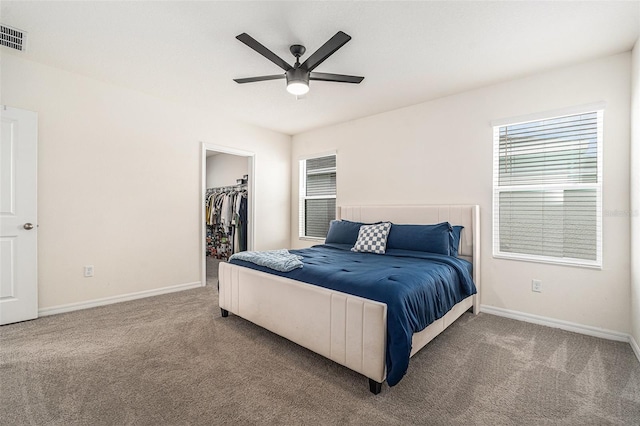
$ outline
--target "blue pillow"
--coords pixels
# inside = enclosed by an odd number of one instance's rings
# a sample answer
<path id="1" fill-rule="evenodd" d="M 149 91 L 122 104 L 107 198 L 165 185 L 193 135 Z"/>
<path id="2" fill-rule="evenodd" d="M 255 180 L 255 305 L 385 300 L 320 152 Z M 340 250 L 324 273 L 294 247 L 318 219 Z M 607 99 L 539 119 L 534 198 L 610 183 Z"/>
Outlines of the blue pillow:
<path id="1" fill-rule="evenodd" d="M 459 250 L 461 231 L 465 227 L 458 225 L 452 227 L 452 230 L 450 234 L 450 255 L 457 257 L 458 255 L 458 248 Z"/>
<path id="2" fill-rule="evenodd" d="M 398 249 L 437 253 L 446 255 L 450 254 L 451 225 L 447 222 L 443 222 L 435 225 L 404 225 L 393 224 L 387 240 L 387 249 Z"/>
<path id="3" fill-rule="evenodd" d="M 353 222 L 346 220 L 332 220 L 324 243 L 350 244 L 352 247 L 357 240 L 360 228 L 364 224 L 360 222 Z"/>

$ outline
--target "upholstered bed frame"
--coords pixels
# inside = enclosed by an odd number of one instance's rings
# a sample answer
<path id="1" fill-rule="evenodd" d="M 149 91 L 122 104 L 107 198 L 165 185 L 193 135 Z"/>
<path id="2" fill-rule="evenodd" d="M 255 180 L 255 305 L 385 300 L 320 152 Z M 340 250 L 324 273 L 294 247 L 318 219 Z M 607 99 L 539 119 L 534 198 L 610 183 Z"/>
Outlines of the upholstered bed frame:
<path id="1" fill-rule="evenodd" d="M 370 390 L 375 394 L 379 393 L 386 376 L 385 365 L 385 355 L 387 308 L 385 304 L 278 276 L 227 263 L 221 263 L 219 267 L 219 304 L 224 317 L 231 312 L 359 373 L 369 378 Z M 410 205 L 406 206 L 344 206 L 338 208 L 337 218 L 368 223 L 380 221 L 389 221 L 399 224 L 431 224 L 447 221 L 454 225 L 464 226 L 461 238 L 459 256 L 473 263 L 473 277 L 478 293 L 459 302 L 444 316 L 413 336 L 411 357 L 469 309 L 473 308 L 474 315 L 479 312 L 480 296 L 480 264 L 479 207 L 475 205 Z"/>

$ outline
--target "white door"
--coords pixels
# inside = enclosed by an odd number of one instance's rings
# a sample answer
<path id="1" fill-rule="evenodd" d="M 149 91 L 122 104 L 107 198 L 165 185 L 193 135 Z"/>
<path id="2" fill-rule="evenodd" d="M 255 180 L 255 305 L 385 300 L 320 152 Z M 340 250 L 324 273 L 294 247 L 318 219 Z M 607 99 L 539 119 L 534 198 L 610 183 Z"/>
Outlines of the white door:
<path id="1" fill-rule="evenodd" d="M 0 111 L 1 124 L 0 143 L 0 325 L 36 318 L 38 313 L 37 290 L 37 113 L 1 106 Z"/>

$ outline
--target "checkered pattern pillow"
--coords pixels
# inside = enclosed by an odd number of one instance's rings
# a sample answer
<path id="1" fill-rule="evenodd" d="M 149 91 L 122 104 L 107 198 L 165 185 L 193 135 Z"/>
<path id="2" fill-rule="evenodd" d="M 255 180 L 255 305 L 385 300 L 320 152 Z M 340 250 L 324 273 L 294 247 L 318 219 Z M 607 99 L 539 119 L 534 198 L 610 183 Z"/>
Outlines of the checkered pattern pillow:
<path id="1" fill-rule="evenodd" d="M 360 228 L 357 240 L 351 251 L 358 252 L 363 252 L 381 254 L 385 254 L 387 238 L 392 225 L 389 221 L 377 224 L 369 225 L 362 225 Z"/>

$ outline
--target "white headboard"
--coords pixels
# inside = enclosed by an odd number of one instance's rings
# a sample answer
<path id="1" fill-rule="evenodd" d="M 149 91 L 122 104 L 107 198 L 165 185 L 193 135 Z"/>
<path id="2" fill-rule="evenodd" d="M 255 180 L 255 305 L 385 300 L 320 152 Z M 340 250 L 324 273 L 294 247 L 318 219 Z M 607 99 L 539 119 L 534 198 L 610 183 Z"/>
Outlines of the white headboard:
<path id="1" fill-rule="evenodd" d="M 480 230 L 479 205 L 389 205 L 379 206 L 341 206 L 337 208 L 337 218 L 368 223 L 383 221 L 389 221 L 400 224 L 434 224 L 447 221 L 452 225 L 460 225 L 464 226 L 461 237 L 459 257 L 469 261 L 473 264 L 473 279 L 479 289 L 480 269 Z"/>

